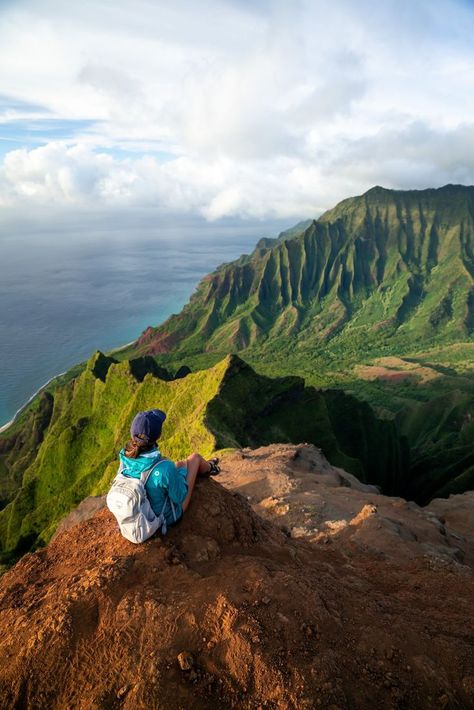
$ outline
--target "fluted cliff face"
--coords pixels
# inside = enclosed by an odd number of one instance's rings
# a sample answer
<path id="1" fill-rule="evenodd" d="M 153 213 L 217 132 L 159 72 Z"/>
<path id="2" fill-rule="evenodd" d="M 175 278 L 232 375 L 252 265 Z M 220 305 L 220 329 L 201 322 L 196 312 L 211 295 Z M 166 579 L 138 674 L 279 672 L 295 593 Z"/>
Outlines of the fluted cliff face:
<path id="1" fill-rule="evenodd" d="M 193 353 L 202 349 L 220 351 L 230 347 L 238 350 L 271 343 L 283 337 L 305 345 L 322 343 L 338 335 L 349 338 L 363 327 L 369 342 L 378 343 L 386 339 L 406 344 L 421 335 L 435 343 L 471 337 L 474 325 L 474 187 L 447 186 L 438 190 L 396 191 L 374 188 L 362 196 L 345 200 L 295 236 L 261 244 L 252 254 L 222 267 L 202 281 L 187 307 L 156 329 L 149 329 L 138 341 L 139 348 L 152 353 L 178 351 Z"/>

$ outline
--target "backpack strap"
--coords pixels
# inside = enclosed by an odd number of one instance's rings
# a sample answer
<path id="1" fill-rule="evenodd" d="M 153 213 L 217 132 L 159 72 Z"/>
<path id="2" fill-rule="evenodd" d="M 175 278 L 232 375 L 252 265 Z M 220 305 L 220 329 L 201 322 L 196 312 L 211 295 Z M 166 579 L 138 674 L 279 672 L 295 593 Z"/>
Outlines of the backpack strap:
<path id="1" fill-rule="evenodd" d="M 151 474 L 156 467 L 160 464 L 163 459 L 158 460 L 160 461 L 154 463 L 149 469 L 145 469 L 140 475 L 140 479 L 144 486 L 145 486 L 148 479 Z"/>
<path id="2" fill-rule="evenodd" d="M 169 496 L 168 494 L 168 496 L 169 500 L 174 519 L 174 522 L 178 521 L 177 520 L 177 518 L 174 504 L 173 503 L 173 502 Z"/>
<path id="3" fill-rule="evenodd" d="M 169 499 L 171 503 L 171 500 L 167 494 L 160 515 L 159 514 L 158 519 L 160 523 L 159 528 L 161 528 L 161 532 L 164 536 L 167 532 L 167 522 L 164 513 L 168 501 Z"/>

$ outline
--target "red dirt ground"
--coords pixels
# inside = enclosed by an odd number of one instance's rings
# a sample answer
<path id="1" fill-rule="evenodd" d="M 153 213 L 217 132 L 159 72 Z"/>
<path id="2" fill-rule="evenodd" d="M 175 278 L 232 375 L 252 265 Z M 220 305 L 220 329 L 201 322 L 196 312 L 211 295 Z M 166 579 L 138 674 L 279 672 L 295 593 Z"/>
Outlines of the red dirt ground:
<path id="1" fill-rule="evenodd" d="M 348 538 L 339 548 L 337 535 L 331 543 L 292 539 L 275 525 L 256 515 L 243 495 L 229 492 L 212 479 L 199 482 L 188 514 L 164 536 L 135 547 L 121 537 L 112 516 L 105 509 L 59 534 L 47 548 L 26 556 L 0 579 L 0 709 L 141 709 L 276 708 L 285 710 L 377 708 L 474 708 L 474 634 L 472 620 L 474 581 L 471 568 L 421 556 L 395 560 L 364 550 Z M 177 656 L 185 655 L 183 671 Z M 382 525 L 380 535 L 389 534 Z"/>

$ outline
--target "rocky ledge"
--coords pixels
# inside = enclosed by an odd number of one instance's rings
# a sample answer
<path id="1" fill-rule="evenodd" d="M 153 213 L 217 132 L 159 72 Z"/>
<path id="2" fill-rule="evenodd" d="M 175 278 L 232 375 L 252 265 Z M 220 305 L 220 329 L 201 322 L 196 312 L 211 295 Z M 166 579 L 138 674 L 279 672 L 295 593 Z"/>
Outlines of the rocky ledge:
<path id="1" fill-rule="evenodd" d="M 422 508 L 398 499 L 388 499 L 327 462 L 315 447 L 281 445 L 226 454 L 220 481 L 201 480 L 188 513 L 164 538 L 155 538 L 137 547 L 122 538 L 110 513 L 85 503 L 47 548 L 26 556 L 0 579 L 0 708 L 125 708 L 271 708 L 308 710 L 314 708 L 468 708 L 474 706 L 474 681 L 472 535 L 474 494 L 466 494 Z"/>

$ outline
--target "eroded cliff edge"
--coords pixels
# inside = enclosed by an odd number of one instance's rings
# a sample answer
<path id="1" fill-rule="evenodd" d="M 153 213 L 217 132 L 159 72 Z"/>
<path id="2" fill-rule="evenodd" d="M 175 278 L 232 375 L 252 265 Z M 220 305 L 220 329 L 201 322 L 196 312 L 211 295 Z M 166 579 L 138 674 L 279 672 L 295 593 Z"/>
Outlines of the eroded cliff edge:
<path id="1" fill-rule="evenodd" d="M 255 450 L 241 450 L 224 457 L 221 484 L 211 480 L 200 481 L 188 515 L 165 536 L 136 547 L 119 536 L 114 519 L 104 510 L 71 517 L 47 548 L 26 556 L 0 580 L 0 707 L 8 708 L 163 708 L 292 707 L 469 708 L 474 702 L 472 603 L 473 594 L 473 493 L 433 502 L 427 510 L 384 495 L 329 464 L 314 446 L 276 445 Z"/>

